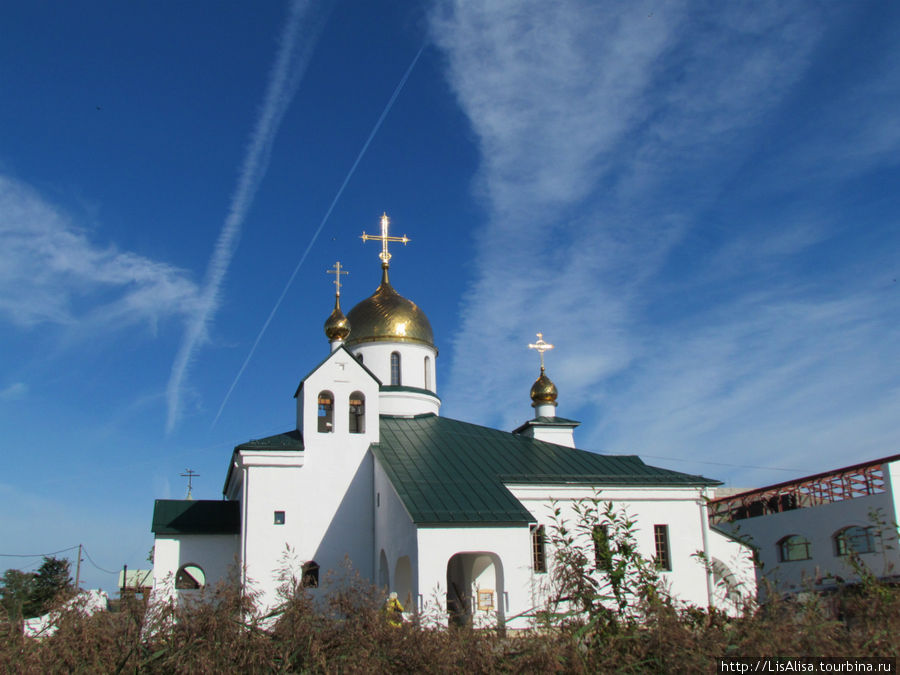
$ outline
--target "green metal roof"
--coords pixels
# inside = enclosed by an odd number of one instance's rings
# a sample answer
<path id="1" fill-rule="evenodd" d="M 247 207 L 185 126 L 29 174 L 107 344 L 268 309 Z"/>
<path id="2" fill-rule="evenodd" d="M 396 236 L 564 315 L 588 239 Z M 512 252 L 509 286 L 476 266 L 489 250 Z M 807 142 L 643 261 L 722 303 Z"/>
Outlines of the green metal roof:
<path id="1" fill-rule="evenodd" d="M 403 385 L 382 385 L 378 388 L 380 392 L 404 392 L 417 393 L 430 396 L 440 401 L 440 397 L 434 392 L 430 390 L 422 388 Z"/>
<path id="2" fill-rule="evenodd" d="M 259 439 L 252 440 L 235 447 L 236 451 L 244 450 L 257 451 L 303 451 L 304 447 L 302 435 L 299 430 L 295 429 L 287 432 Z"/>
<path id="3" fill-rule="evenodd" d="M 304 446 L 302 434 L 299 430 L 294 429 L 289 431 L 264 438 L 251 440 L 235 447 L 229 464 L 223 489 L 223 495 L 227 490 L 235 465 L 234 455 L 240 451 L 304 451 Z"/>
<path id="4" fill-rule="evenodd" d="M 414 522 L 420 525 L 519 525 L 536 521 L 533 515 L 513 496 L 503 483 L 532 484 L 572 484 L 598 486 L 663 486 L 716 485 L 719 481 L 647 465 L 637 456 L 610 456 L 561 446 L 498 430 L 429 414 L 410 418 L 381 416 L 380 443 L 372 445 L 372 450 L 387 473 Z"/>
<path id="5" fill-rule="evenodd" d="M 155 500 L 151 531 L 157 534 L 240 534 L 240 518 L 239 501 L 206 500 Z"/>
<path id="6" fill-rule="evenodd" d="M 529 420 L 517 427 L 512 433 L 517 434 L 528 428 L 538 426 L 575 427 L 579 426 L 580 422 L 561 417 L 551 416 L 540 416 L 532 420 Z"/>

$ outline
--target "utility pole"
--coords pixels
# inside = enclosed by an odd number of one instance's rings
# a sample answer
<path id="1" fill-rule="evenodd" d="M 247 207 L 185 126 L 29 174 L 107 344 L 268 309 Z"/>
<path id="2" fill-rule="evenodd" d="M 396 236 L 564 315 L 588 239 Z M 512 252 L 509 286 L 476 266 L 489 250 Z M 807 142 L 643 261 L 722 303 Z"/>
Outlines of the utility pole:
<path id="1" fill-rule="evenodd" d="M 77 593 L 80 589 L 80 570 L 82 559 L 82 544 L 78 544 L 78 554 L 76 568 L 75 589 Z"/>

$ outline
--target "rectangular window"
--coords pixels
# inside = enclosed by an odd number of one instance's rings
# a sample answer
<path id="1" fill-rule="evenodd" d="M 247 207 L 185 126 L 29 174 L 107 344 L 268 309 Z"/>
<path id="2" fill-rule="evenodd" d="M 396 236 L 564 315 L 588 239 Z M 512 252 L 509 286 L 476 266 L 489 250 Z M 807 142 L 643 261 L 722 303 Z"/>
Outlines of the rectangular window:
<path id="1" fill-rule="evenodd" d="M 593 526 L 592 531 L 592 537 L 594 548 L 594 556 L 595 558 L 594 565 L 596 569 L 606 569 L 608 572 L 612 563 L 612 554 L 609 547 L 608 534 L 606 526 L 598 524 Z"/>
<path id="2" fill-rule="evenodd" d="M 545 549 L 545 544 L 546 540 L 545 533 L 545 529 L 543 525 L 533 525 L 530 527 L 532 543 L 533 567 L 535 573 L 543 573 L 547 572 Z"/>
<path id="3" fill-rule="evenodd" d="M 664 571 L 671 571 L 672 567 L 669 543 L 668 525 L 662 524 L 654 525 L 654 532 L 655 548 L 656 552 L 655 561 L 657 569 Z"/>
<path id="4" fill-rule="evenodd" d="M 285 524 L 285 511 L 274 511 L 274 525 L 281 525 Z"/>

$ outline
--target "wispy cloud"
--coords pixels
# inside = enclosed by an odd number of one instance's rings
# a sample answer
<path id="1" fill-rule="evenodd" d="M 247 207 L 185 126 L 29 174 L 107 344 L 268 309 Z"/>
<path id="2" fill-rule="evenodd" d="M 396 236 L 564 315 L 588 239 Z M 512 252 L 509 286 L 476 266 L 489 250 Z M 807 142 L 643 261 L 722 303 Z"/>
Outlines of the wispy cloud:
<path id="1" fill-rule="evenodd" d="M 876 447 L 896 425 L 887 414 L 900 386 L 898 369 L 876 367 L 890 353 L 869 347 L 880 343 L 896 350 L 897 294 L 879 287 L 877 273 L 849 276 L 848 270 L 876 262 L 870 251 L 834 260 L 821 250 L 842 231 L 831 201 L 809 198 L 810 172 L 795 170 L 805 161 L 824 167 L 832 141 L 843 165 L 827 174 L 829 193 L 843 180 L 887 163 L 896 124 L 886 112 L 898 99 L 897 78 L 884 82 L 889 63 L 875 63 L 854 89 L 879 93 L 854 102 L 862 126 L 846 133 L 851 94 L 836 93 L 818 104 L 827 113 L 796 134 L 785 111 L 810 84 L 804 82 L 843 8 L 775 3 L 705 7 L 693 3 L 607 4 L 574 1 L 557 3 L 442 3 L 431 16 L 432 35 L 447 57 L 447 77 L 480 142 L 482 159 L 476 187 L 484 197 L 488 223 L 479 245 L 476 275 L 464 299 L 444 407 L 453 414 L 511 427 L 529 415 L 527 392 L 538 366 L 524 347 L 538 329 L 558 346 L 549 359 L 550 374 L 561 387 L 561 414 L 591 416 L 581 440 L 602 449 L 698 458 L 746 458 L 756 443 L 766 461 L 799 461 L 830 428 L 829 456 L 840 462 L 838 448 L 858 422 L 870 431 L 856 446 Z M 871 140 L 847 146 L 840 139 L 847 136 Z M 471 377 L 472 372 L 491 372 L 490 379 Z M 773 195 L 786 204 L 772 209 Z M 792 441 L 797 454 L 783 452 Z"/>
<path id="2" fill-rule="evenodd" d="M 0 401 L 9 401 L 22 399 L 28 394 L 28 385 L 22 382 L 15 382 L 0 390 Z"/>
<path id="3" fill-rule="evenodd" d="M 0 313 L 17 326 L 27 328 L 46 323 L 62 325 L 85 334 L 91 334 L 99 328 L 122 327 L 144 322 L 154 325 L 162 319 L 185 316 L 195 311 L 197 306 L 197 287 L 185 271 L 163 262 L 155 261 L 131 252 L 119 250 L 115 245 L 95 243 L 88 231 L 78 227 L 67 213 L 49 202 L 33 189 L 19 181 L 0 175 Z"/>
<path id="4" fill-rule="evenodd" d="M 167 431 L 172 431 L 181 413 L 183 390 L 187 369 L 197 349 L 207 338 L 207 329 L 221 303 L 221 287 L 235 252 L 243 224 L 268 165 L 272 147 L 283 117 L 288 108 L 302 77 L 316 41 L 317 30 L 303 31 L 301 40 L 301 29 L 310 4 L 305 0 L 293 0 L 290 4 L 287 18 L 281 36 L 275 62 L 270 72 L 263 102 L 251 135 L 246 154 L 240 167 L 237 185 L 232 197 L 226 218 L 209 262 L 202 290 L 200 307 L 188 324 L 185 335 L 174 360 L 167 388 Z"/>

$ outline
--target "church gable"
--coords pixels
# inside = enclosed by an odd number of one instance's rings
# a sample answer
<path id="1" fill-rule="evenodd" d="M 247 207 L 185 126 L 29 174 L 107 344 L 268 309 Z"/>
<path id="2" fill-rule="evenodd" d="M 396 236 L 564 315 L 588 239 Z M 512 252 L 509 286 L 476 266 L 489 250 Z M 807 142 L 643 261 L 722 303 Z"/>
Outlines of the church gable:
<path id="1" fill-rule="evenodd" d="M 519 525 L 537 521 L 504 484 L 568 484 L 600 487 L 604 486 L 679 487 L 715 485 L 719 481 L 646 465 L 637 456 L 607 456 L 535 440 L 531 438 L 432 415 L 425 415 L 414 418 L 381 417 L 381 442 L 371 447 L 417 525 Z"/>
<path id="2" fill-rule="evenodd" d="M 297 399 L 297 428 L 305 435 L 307 447 L 312 443 L 313 434 L 317 437 L 321 434 L 364 434 L 377 441 L 377 423 L 379 408 L 378 396 L 380 381 L 343 346 L 339 346 L 303 379 L 295 395 Z"/>

